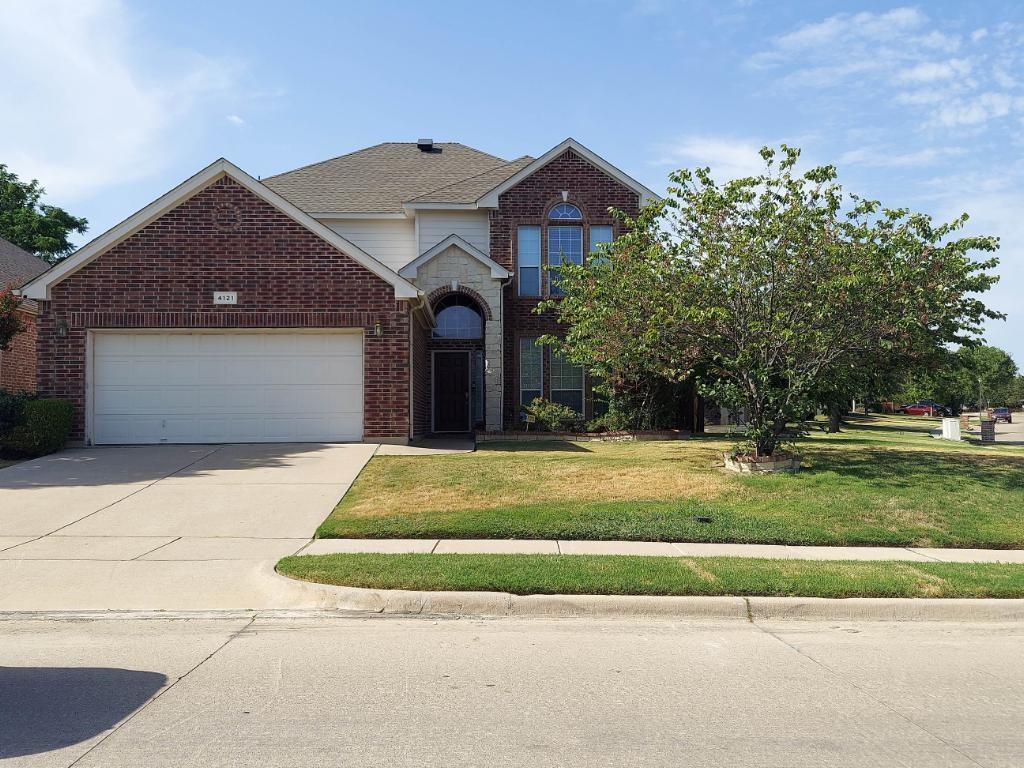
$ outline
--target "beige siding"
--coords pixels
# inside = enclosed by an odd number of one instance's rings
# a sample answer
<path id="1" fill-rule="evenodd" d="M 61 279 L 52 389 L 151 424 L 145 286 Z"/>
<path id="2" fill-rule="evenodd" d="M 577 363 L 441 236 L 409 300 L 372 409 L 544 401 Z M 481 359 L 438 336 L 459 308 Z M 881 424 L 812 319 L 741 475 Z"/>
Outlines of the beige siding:
<path id="1" fill-rule="evenodd" d="M 483 252 L 489 255 L 489 221 L 487 212 L 474 210 L 460 211 L 445 211 L 423 210 L 418 212 L 419 226 L 419 254 L 423 253 L 452 234 L 458 235 Z"/>
<path id="2" fill-rule="evenodd" d="M 414 219 L 324 219 L 323 223 L 396 272 L 419 255 L 416 249 Z"/>

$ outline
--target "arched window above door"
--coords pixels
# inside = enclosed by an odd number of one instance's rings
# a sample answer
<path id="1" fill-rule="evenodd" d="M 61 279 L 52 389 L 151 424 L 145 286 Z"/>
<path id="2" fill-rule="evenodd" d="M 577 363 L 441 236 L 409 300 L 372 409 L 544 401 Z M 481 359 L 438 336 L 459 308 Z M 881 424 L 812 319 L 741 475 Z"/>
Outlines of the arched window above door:
<path id="1" fill-rule="evenodd" d="M 480 339 L 483 335 L 483 319 L 474 301 L 467 297 L 456 294 L 441 299 L 434 307 L 436 325 L 432 334 L 434 338 L 455 339 Z"/>

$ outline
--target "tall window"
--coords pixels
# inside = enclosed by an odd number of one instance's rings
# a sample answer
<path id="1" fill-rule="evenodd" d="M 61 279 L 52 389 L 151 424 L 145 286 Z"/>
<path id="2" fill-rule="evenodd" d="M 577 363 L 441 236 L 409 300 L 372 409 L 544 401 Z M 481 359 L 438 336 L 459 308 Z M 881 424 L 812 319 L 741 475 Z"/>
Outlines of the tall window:
<path id="1" fill-rule="evenodd" d="M 543 349 L 536 344 L 537 338 L 520 338 L 519 370 L 520 384 L 520 404 L 525 406 L 530 404 L 534 399 L 542 396 L 543 364 Z"/>
<path id="2" fill-rule="evenodd" d="M 583 259 L 583 231 L 581 226 L 548 226 L 548 263 L 553 268 L 550 274 L 550 295 L 561 295 L 562 292 L 558 284 L 558 269 L 562 263 L 570 262 L 581 266 Z"/>
<path id="3" fill-rule="evenodd" d="M 541 261 L 540 246 L 541 239 L 540 232 L 540 227 L 532 226 L 518 227 L 518 256 L 517 260 L 519 273 L 518 279 L 520 296 L 540 296 L 540 268 Z"/>
<path id="4" fill-rule="evenodd" d="M 460 339 L 478 339 L 483 337 L 483 321 L 473 302 L 469 299 L 456 294 L 442 299 L 434 308 L 436 323 L 433 333 L 433 338 Z"/>
<path id="5" fill-rule="evenodd" d="M 590 242 L 589 246 L 590 262 L 599 261 L 607 261 L 607 258 L 602 255 L 600 246 L 613 242 L 613 231 L 611 226 L 605 225 L 590 225 Z"/>
<path id="6" fill-rule="evenodd" d="M 583 413 L 584 370 L 582 366 L 572 364 L 558 352 L 552 351 L 551 358 L 551 400 L 568 407 L 579 413 Z"/>

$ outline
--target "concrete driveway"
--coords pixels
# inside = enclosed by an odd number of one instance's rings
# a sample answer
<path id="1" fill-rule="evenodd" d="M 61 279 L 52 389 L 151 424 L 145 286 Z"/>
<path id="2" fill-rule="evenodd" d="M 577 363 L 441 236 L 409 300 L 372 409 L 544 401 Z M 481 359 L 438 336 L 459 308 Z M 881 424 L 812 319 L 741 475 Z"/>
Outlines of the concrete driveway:
<path id="1" fill-rule="evenodd" d="M 375 444 L 152 446 L 73 449 L 0 470 L 0 610 L 177 609 L 284 607 L 288 585 L 269 570 L 279 558 L 301 550 L 376 450 Z"/>

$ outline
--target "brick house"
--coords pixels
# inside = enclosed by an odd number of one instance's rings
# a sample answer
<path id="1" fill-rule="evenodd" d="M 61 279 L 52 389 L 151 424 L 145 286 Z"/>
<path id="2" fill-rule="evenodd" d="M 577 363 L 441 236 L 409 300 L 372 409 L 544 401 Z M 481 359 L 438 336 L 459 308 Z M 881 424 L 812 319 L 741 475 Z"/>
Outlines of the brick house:
<path id="1" fill-rule="evenodd" d="M 31 392 L 36 390 L 36 316 L 38 307 L 35 301 L 25 299 L 18 308 L 23 331 L 15 336 L 6 350 L 0 352 L 0 390 L 12 392 Z M 49 268 L 49 264 L 5 239 L 0 238 L 0 289 L 19 286 L 38 276 Z"/>
<path id="2" fill-rule="evenodd" d="M 423 435 L 499 431 L 518 420 L 522 404 L 542 395 L 590 416 L 593 406 L 584 371 L 534 343 L 539 335 L 558 330 L 554 317 L 531 312 L 542 298 L 558 291 L 544 267 L 568 259 L 580 263 L 596 245 L 617 236 L 609 206 L 635 213 L 654 193 L 570 138 L 539 157 L 507 161 L 457 143 L 416 142 L 382 144 L 258 181 L 221 158 L 26 286 L 22 293 L 38 303 L 38 388 L 43 394 L 71 399 L 76 406 L 75 438 L 90 443 L 245 442 L 362 440 L 400 442 Z"/>

